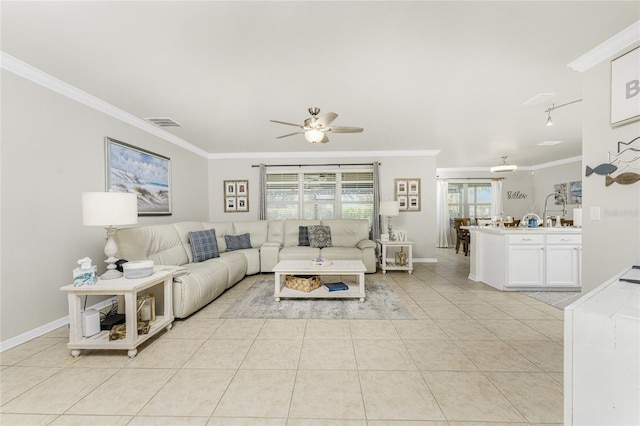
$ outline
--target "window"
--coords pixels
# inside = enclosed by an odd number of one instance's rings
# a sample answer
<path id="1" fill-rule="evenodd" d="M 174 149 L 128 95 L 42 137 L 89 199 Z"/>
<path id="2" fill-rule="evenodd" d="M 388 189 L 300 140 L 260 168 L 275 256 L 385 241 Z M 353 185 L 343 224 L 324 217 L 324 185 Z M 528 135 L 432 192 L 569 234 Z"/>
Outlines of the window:
<path id="1" fill-rule="evenodd" d="M 367 219 L 371 223 L 373 216 L 373 200 L 374 196 L 373 179 L 373 172 L 369 170 L 342 170 L 338 171 L 329 170 L 325 171 L 284 172 L 267 172 L 266 203 L 267 219 L 271 220 L 294 219 L 321 219 L 342 218 Z"/>
<path id="2" fill-rule="evenodd" d="M 448 188 L 448 201 L 450 219 L 463 217 L 476 218 L 490 217 L 491 213 L 491 183 L 449 183 Z"/>

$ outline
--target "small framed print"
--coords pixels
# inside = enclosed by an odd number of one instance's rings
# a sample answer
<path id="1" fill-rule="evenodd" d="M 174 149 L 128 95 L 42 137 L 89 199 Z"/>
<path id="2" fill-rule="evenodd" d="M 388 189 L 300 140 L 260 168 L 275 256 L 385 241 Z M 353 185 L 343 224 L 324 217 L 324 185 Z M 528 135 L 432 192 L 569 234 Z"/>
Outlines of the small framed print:
<path id="1" fill-rule="evenodd" d="M 407 210 L 407 201 L 408 203 L 407 196 L 400 195 L 402 196 L 396 196 L 396 198 L 399 204 L 399 209 L 400 211 Z"/>
<path id="2" fill-rule="evenodd" d="M 225 196 L 235 196 L 236 194 L 236 182 L 234 181 L 224 181 L 225 189 Z"/>
<path id="3" fill-rule="evenodd" d="M 406 192 L 410 195 L 418 195 L 420 190 L 420 179 L 410 179 L 408 182 L 408 192 Z"/>
<path id="4" fill-rule="evenodd" d="M 236 194 L 238 197 L 243 196 L 247 196 L 248 194 L 248 182 L 246 181 L 237 181 L 236 184 Z"/>
<path id="5" fill-rule="evenodd" d="M 236 200 L 236 210 L 239 211 L 248 211 L 248 199 L 245 195 L 245 197 L 240 197 L 239 195 Z"/>
<path id="6" fill-rule="evenodd" d="M 405 179 L 395 179 L 395 183 L 396 189 L 395 191 L 396 195 L 406 195 L 407 193 L 407 180 Z"/>
<path id="7" fill-rule="evenodd" d="M 248 188 L 249 184 L 248 180 L 224 180 L 224 188 L 225 212 L 249 212 L 249 190 Z"/>
<path id="8" fill-rule="evenodd" d="M 225 208 L 225 212 L 236 211 L 236 197 L 232 196 L 228 196 L 226 197 Z"/>
<path id="9" fill-rule="evenodd" d="M 419 211 L 420 209 L 419 196 L 417 195 L 409 195 L 408 198 L 408 205 L 407 209 L 411 211 Z"/>

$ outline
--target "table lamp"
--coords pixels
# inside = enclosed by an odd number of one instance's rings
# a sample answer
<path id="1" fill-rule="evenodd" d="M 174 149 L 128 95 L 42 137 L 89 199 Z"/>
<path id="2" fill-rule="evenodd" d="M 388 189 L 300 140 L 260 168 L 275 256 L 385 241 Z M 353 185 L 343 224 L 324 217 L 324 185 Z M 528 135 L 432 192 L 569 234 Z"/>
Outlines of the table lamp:
<path id="1" fill-rule="evenodd" d="M 83 226 L 101 226 L 105 228 L 107 235 L 107 239 L 104 251 L 106 256 L 107 270 L 100 278 L 105 280 L 110 279 L 120 278 L 123 274 L 116 269 L 116 264 L 117 260 L 116 256 L 118 249 L 114 238 L 117 226 L 136 224 L 138 216 L 137 201 L 137 195 L 133 193 L 107 192 L 88 192 L 82 194 L 83 218 Z"/>
<path id="2" fill-rule="evenodd" d="M 387 217 L 388 225 L 388 229 L 389 237 L 390 241 L 395 241 L 395 237 L 393 234 L 392 225 L 391 221 L 393 216 L 399 216 L 399 205 L 398 201 L 382 201 L 380 204 L 379 215 Z"/>

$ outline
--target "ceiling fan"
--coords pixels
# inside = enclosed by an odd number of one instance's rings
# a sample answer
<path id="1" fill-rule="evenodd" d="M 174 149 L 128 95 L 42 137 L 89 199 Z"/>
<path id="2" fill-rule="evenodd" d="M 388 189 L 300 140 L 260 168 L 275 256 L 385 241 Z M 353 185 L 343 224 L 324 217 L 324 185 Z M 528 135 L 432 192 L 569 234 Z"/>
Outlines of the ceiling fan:
<path id="1" fill-rule="evenodd" d="M 305 119 L 303 125 L 287 122 L 275 120 L 270 120 L 271 122 L 298 127 L 303 131 L 299 131 L 277 137 L 278 139 L 299 134 L 303 134 L 307 140 L 312 143 L 325 143 L 330 142 L 326 133 L 356 133 L 363 132 L 363 128 L 358 127 L 336 126 L 329 126 L 338 116 L 338 114 L 331 112 L 325 114 L 320 117 L 317 117 L 321 110 L 316 107 L 312 107 L 307 110 L 311 114 L 311 118 Z"/>

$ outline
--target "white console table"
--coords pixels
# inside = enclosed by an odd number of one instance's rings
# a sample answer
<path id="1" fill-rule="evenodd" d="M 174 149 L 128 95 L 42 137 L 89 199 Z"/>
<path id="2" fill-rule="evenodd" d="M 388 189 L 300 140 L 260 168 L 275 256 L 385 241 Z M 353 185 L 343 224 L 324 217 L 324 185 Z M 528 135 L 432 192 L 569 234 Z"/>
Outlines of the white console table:
<path id="1" fill-rule="evenodd" d="M 67 292 L 69 307 L 69 321 L 70 327 L 68 348 L 71 349 L 71 355 L 77 357 L 80 353 L 80 349 L 97 349 L 128 350 L 129 357 L 135 357 L 139 345 L 156 334 L 164 328 L 170 330 L 174 319 L 172 297 L 173 271 L 159 271 L 148 277 L 136 279 L 121 278 L 108 280 L 99 279 L 95 285 L 86 285 L 78 287 L 71 285 L 63 286 L 61 290 Z M 82 304 L 81 297 L 90 295 L 95 296 L 123 296 L 126 327 L 126 335 L 124 339 L 109 341 L 109 330 L 103 330 L 98 334 L 88 337 L 83 337 L 81 317 L 82 313 Z M 149 333 L 138 336 L 137 327 L 137 293 L 159 284 L 163 284 L 164 298 L 164 306 L 163 315 L 157 315 L 155 321 L 151 323 Z"/>

